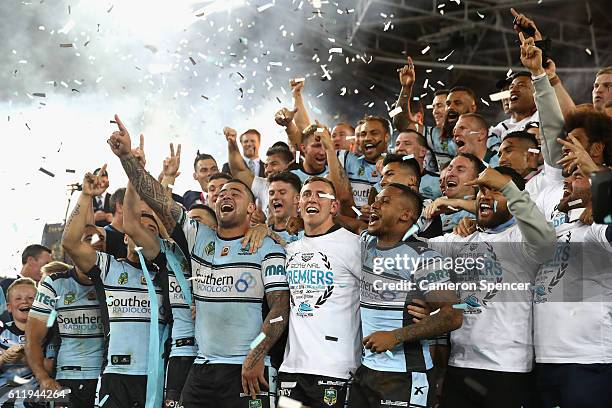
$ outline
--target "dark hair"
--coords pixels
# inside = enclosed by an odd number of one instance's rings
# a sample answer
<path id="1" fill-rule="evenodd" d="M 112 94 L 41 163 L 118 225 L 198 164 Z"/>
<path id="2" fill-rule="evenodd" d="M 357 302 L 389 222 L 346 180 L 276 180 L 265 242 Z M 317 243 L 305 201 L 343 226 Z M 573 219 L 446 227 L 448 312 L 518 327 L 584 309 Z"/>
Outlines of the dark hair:
<path id="1" fill-rule="evenodd" d="M 255 129 L 248 129 L 240 135 L 239 140 L 241 141 L 243 136 L 247 134 L 255 134 L 259 142 L 261 139 L 261 134 Z"/>
<path id="2" fill-rule="evenodd" d="M 477 175 L 479 174 L 486 169 L 487 166 L 483 163 L 483 161 L 473 154 L 469 153 L 458 153 L 456 157 L 464 157 L 470 160 L 472 163 L 474 167 L 475 171 Z"/>
<path id="3" fill-rule="evenodd" d="M 476 101 L 476 95 L 474 91 L 470 88 L 465 86 L 456 86 L 452 88 L 451 88 L 448 93 L 459 92 L 463 92 L 468 93 L 475 103 Z"/>
<path id="4" fill-rule="evenodd" d="M 526 131 L 512 131 L 514 132 L 507 133 L 503 140 L 506 140 L 511 138 L 523 140 L 530 144 L 531 145 L 535 146 L 539 146 L 536 137 L 532 134 Z"/>
<path id="5" fill-rule="evenodd" d="M 245 187 L 245 188 L 247 191 L 252 203 L 255 203 L 256 199 L 251 189 L 246 183 L 239 179 L 235 178 L 230 178 L 232 179 L 228 180 L 226 184 L 232 183 L 236 183 L 240 184 Z"/>
<path id="6" fill-rule="evenodd" d="M 504 175 L 510 176 L 512 180 L 516 186 L 519 190 L 523 191 L 525 187 L 525 181 L 523 177 L 517 172 L 513 169 L 509 167 L 505 166 L 499 166 L 494 168 L 495 170 Z"/>
<path id="7" fill-rule="evenodd" d="M 403 133 L 413 133 L 417 135 L 417 141 L 419 145 L 428 149 L 429 149 L 427 143 L 427 142 L 423 134 L 413 129 L 404 129 L 399 132 L 398 137 Z M 397 142 L 397 137 L 396 140 Z"/>
<path id="8" fill-rule="evenodd" d="M 202 209 L 204 210 L 211 216 L 216 220 L 216 215 L 213 209 L 210 207 L 202 203 L 195 203 L 193 204 L 192 204 L 188 211 L 189 211 L 197 209 Z"/>
<path id="9" fill-rule="evenodd" d="M 421 195 L 410 188 L 402 184 L 396 183 L 390 183 L 384 188 L 393 187 L 401 190 L 401 195 L 406 198 L 416 207 L 416 211 L 414 223 L 418 220 L 422 212 L 423 206 L 423 199 Z"/>
<path id="10" fill-rule="evenodd" d="M 50 249 L 45 246 L 37 244 L 31 244 L 33 245 L 28 245 L 22 252 L 22 265 L 26 264 L 29 257 L 37 258 L 42 252 L 46 252 L 50 254 L 53 252 Z"/>
<path id="11" fill-rule="evenodd" d="M 281 141 L 277 141 L 270 147 L 282 147 L 289 151 L 290 151 L 290 147 L 289 146 L 287 143 Z"/>
<path id="12" fill-rule="evenodd" d="M 485 118 L 481 115 L 477 113 L 466 113 L 459 116 L 461 117 L 465 117 L 475 119 L 480 129 L 487 129 L 487 131 L 489 127 Z"/>
<path id="13" fill-rule="evenodd" d="M 391 134 L 392 132 L 392 126 L 390 121 L 385 118 L 379 116 L 371 115 L 365 115 L 363 119 L 363 123 L 370 121 L 375 121 L 379 122 L 382 126 L 386 133 Z"/>
<path id="14" fill-rule="evenodd" d="M 209 182 L 218 179 L 224 179 L 228 181 L 228 182 L 234 178 L 230 175 L 226 173 L 222 172 L 216 172 L 209 176 Z"/>
<path id="15" fill-rule="evenodd" d="M 540 127 L 540 125 L 538 121 L 532 121 L 530 122 L 529 122 L 525 125 L 523 130 L 526 131 L 530 129 L 535 128 L 539 129 Z"/>
<path id="16" fill-rule="evenodd" d="M 112 194 L 109 201 L 110 209 L 112 214 L 115 214 L 117 205 L 117 203 L 123 205 L 126 188 L 119 188 Z"/>
<path id="17" fill-rule="evenodd" d="M 291 185 L 295 190 L 298 194 L 301 190 L 302 184 L 300 178 L 292 172 L 288 171 L 283 171 L 273 174 L 268 177 L 268 181 L 270 184 L 274 182 L 279 181 L 284 182 Z"/>
<path id="18" fill-rule="evenodd" d="M 450 164 L 451 160 L 443 162 L 440 166 L 439 164 L 439 170 L 440 172 L 446 169 Z"/>
<path id="19" fill-rule="evenodd" d="M 440 90 L 436 90 L 433 95 L 434 97 L 442 95 L 448 95 L 450 92 L 450 90 L 446 89 L 438 89 Z"/>
<path id="20" fill-rule="evenodd" d="M 571 114 L 566 118 L 565 125 L 565 131 L 569 133 L 573 130 L 579 128 L 583 128 L 588 138 L 589 144 L 599 142 L 604 145 L 604 160 L 606 164 L 612 163 L 612 131 L 612 119 L 603 113 L 593 110 L 579 110 Z"/>
<path id="21" fill-rule="evenodd" d="M 302 187 L 304 187 L 309 184 L 315 182 L 319 181 L 325 183 L 331 187 L 333 192 L 333 195 L 336 196 L 336 190 L 334 184 L 328 179 L 324 177 L 316 176 L 311 176 L 305 181 L 304 182 Z"/>
<path id="22" fill-rule="evenodd" d="M 273 155 L 276 155 L 280 157 L 285 163 L 289 163 L 293 161 L 294 158 L 292 153 L 291 152 L 288 148 L 289 147 L 285 147 L 278 145 L 274 145 L 268 149 L 265 156 L 269 157 Z"/>
<path id="23" fill-rule="evenodd" d="M 416 176 L 418 184 L 420 184 L 421 175 L 421 171 L 418 162 L 415 158 L 412 158 L 404 160 L 405 155 L 395 154 L 387 154 L 383 161 L 383 167 L 391 163 L 399 163 L 400 166 L 409 170 Z"/>
<path id="24" fill-rule="evenodd" d="M 202 160 L 213 160 L 215 163 L 216 165 L 216 160 L 212 155 L 205 153 L 200 153 L 198 149 L 196 156 L 194 160 L 194 169 L 196 169 L 197 163 Z"/>

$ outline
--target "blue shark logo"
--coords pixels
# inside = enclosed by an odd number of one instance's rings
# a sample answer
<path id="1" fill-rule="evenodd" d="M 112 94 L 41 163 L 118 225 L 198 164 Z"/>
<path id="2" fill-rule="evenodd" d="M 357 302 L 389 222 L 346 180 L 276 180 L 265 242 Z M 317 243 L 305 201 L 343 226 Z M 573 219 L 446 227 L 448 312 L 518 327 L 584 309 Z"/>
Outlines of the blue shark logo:
<path id="1" fill-rule="evenodd" d="M 540 296 L 542 296 L 546 295 L 546 291 L 544 286 L 542 285 L 538 285 L 535 290 L 536 294 Z"/>
<path id="2" fill-rule="evenodd" d="M 472 307 L 481 307 L 481 306 L 478 301 L 478 300 L 474 295 L 470 295 L 465 299 L 465 303 Z"/>
<path id="3" fill-rule="evenodd" d="M 302 312 L 308 312 L 313 310 L 312 306 L 307 303 L 303 302 L 299 304 L 299 310 Z"/>

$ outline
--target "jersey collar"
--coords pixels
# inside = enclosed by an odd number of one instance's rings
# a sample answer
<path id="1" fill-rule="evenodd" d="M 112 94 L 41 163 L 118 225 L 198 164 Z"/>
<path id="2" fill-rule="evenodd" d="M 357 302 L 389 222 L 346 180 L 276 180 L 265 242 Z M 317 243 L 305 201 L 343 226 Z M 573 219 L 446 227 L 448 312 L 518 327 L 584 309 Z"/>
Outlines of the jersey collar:
<path id="1" fill-rule="evenodd" d="M 513 216 L 511 219 L 495 227 L 491 228 L 486 228 L 482 230 L 483 232 L 491 234 L 496 234 L 504 231 L 512 226 L 516 224 L 516 220 Z"/>
<path id="2" fill-rule="evenodd" d="M 342 227 L 338 226 L 340 225 L 334 224 L 329 230 L 324 233 L 315 235 L 309 235 L 305 233 L 304 234 L 305 237 L 312 238 L 323 236 L 329 234 L 338 230 Z"/>

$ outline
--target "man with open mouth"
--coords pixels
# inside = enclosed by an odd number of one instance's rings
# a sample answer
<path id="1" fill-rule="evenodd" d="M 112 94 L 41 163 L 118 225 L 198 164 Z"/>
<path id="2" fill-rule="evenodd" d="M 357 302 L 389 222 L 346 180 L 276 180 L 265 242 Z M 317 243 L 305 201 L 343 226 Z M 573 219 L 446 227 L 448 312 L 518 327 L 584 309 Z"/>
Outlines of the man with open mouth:
<path id="1" fill-rule="evenodd" d="M 359 306 L 359 291 L 360 249 L 359 236 L 334 224 L 333 216 L 340 210 L 334 186 L 327 178 L 311 177 L 304 184 L 300 193 L 299 210 L 304 222 L 304 237 L 287 245 L 287 261 L 286 266 L 287 280 L 291 293 L 291 304 L 288 339 L 283 362 L 279 371 L 279 394 L 300 401 L 303 405 L 315 407 L 327 406 L 339 408 L 344 406 L 349 377 L 359 364 L 361 352 L 361 340 Z"/>
<path id="2" fill-rule="evenodd" d="M 507 102 L 509 118 L 502 121 L 490 129 L 490 134 L 494 135 L 503 141 L 508 133 L 515 131 L 523 131 L 528 123 L 533 122 L 538 122 L 539 118 L 534 97 L 535 90 L 531 80 L 531 74 L 526 71 L 522 71 L 511 74 L 509 77 L 499 81 L 497 85 L 508 91 L 509 95 L 507 99 L 502 99 L 503 102 Z"/>
<path id="3" fill-rule="evenodd" d="M 459 287 L 458 294 L 465 306 L 463 326 L 451 333 L 451 353 L 445 380 L 442 407 L 469 406 L 498 407 L 517 407 L 526 405 L 533 359 L 532 334 L 532 293 L 529 288 L 541 264 L 552 259 L 556 239 L 553 227 L 546 220 L 525 191 L 523 178 L 511 168 L 500 167 L 496 169 L 488 168 L 475 179 L 465 184 L 478 187 L 476 217 L 479 230 L 466 237 L 450 234 L 428 240 L 430 246 L 444 256 L 455 259 L 454 278 L 456 283 L 475 286 Z M 508 284 L 515 285 L 515 290 L 491 290 L 481 287 L 482 281 L 497 285 Z M 464 260 L 465 270 L 458 270 L 458 259 Z M 468 268 L 467 260 L 475 262 Z"/>
<path id="4" fill-rule="evenodd" d="M 459 153 L 470 153 L 477 157 L 488 166 L 495 167 L 498 163 L 498 158 L 496 151 L 492 150 L 487 147 L 488 133 L 488 126 L 486 121 L 481 115 L 474 113 L 468 113 L 460 115 L 453 129 L 453 136 Z"/>

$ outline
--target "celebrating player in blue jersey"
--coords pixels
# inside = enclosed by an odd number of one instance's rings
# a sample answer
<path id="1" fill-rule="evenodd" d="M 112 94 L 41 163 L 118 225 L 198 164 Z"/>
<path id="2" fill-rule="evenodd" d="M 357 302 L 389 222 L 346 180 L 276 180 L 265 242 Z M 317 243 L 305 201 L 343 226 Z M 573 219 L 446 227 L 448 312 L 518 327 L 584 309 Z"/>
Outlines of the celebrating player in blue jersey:
<path id="1" fill-rule="evenodd" d="M 84 408 L 93 406 L 99 377 L 103 362 L 104 344 L 103 324 L 98 299 L 91 279 L 84 273 L 75 268 L 46 276 L 39 285 L 37 295 L 30 311 L 27 327 L 27 343 L 26 348 L 29 365 L 43 390 L 58 390 L 62 387 L 70 388 L 69 400 L 74 408 Z M 54 380 L 44 368 L 43 342 L 47 337 L 54 319 L 57 321 L 60 339 L 59 347 L 56 351 L 56 375 Z M 84 232 L 83 241 L 91 237 L 91 233 Z"/>
<path id="2" fill-rule="evenodd" d="M 362 233 L 361 319 L 365 350 L 361 365 L 354 376 L 350 391 L 349 407 L 378 407 L 382 405 L 425 407 L 430 393 L 426 372 L 432 368 L 428 344 L 422 340 L 460 328 L 462 320 L 462 311 L 451 307 L 458 300 L 452 290 L 429 290 L 421 281 L 438 284 L 450 281 L 449 274 L 441 268 L 441 255 L 413 237 L 410 232 L 422 212 L 422 198 L 411 189 L 401 184 L 391 183 L 378 194 L 372 207 L 368 229 Z M 415 324 L 407 308 L 416 299 L 424 299 L 432 310 L 440 310 Z"/>
<path id="3" fill-rule="evenodd" d="M 155 396 L 147 392 L 147 380 L 160 380 L 159 376 L 150 375 L 149 362 L 154 360 L 150 354 L 158 355 L 160 339 L 156 339 L 152 343 L 157 349 L 149 353 L 149 342 L 142 339 L 151 339 L 151 320 L 154 315 L 158 316 L 158 333 L 162 332 L 165 312 L 162 307 L 162 295 L 157 268 L 153 264 L 143 266 L 136 251 L 136 244 L 142 248 L 142 254 L 147 261 L 155 259 L 160 252 L 159 239 L 159 227 L 153 215 L 144 212 L 140 213 L 135 192 L 128 186 L 124 203 L 124 225 L 127 243 L 127 260 L 118 260 L 107 254 L 97 252 L 80 238 L 89 217 L 92 198 L 100 182 L 99 177 L 88 173 L 83 180 L 83 191 L 66 225 L 62 245 L 80 270 L 85 271 L 104 291 L 105 300 L 102 312 L 108 320 L 109 336 L 106 346 L 106 358 L 99 395 L 105 407 L 118 407 L 133 406 L 144 407 L 146 399 Z M 152 281 L 151 290 L 155 290 L 155 296 L 150 295 L 148 281 Z"/>
<path id="4" fill-rule="evenodd" d="M 147 172 L 132 153 L 130 136 L 117 116 L 118 129 L 108 141 L 113 151 L 120 159 L 126 173 L 141 197 L 158 215 L 169 232 L 179 225 L 185 233 L 191 255 L 194 279 L 193 292 L 196 305 L 196 340 L 198 347 L 198 356 L 190 371 L 181 395 L 182 407 L 264 407 L 270 404 L 270 393 L 261 391 L 261 385 L 269 386 L 271 394 L 275 391 L 270 376 L 269 359 L 266 355 L 285 329 L 288 319 L 289 296 L 284 268 L 285 251 L 269 238 L 265 238 L 260 249 L 245 247 L 242 243 L 256 208 L 251 190 L 239 180 L 231 180 L 224 185 L 216 202 L 215 210 L 218 221 L 217 232 L 186 217 L 185 211 L 171 199 L 164 188 Z M 269 305 L 269 312 L 263 316 L 264 300 Z"/>

